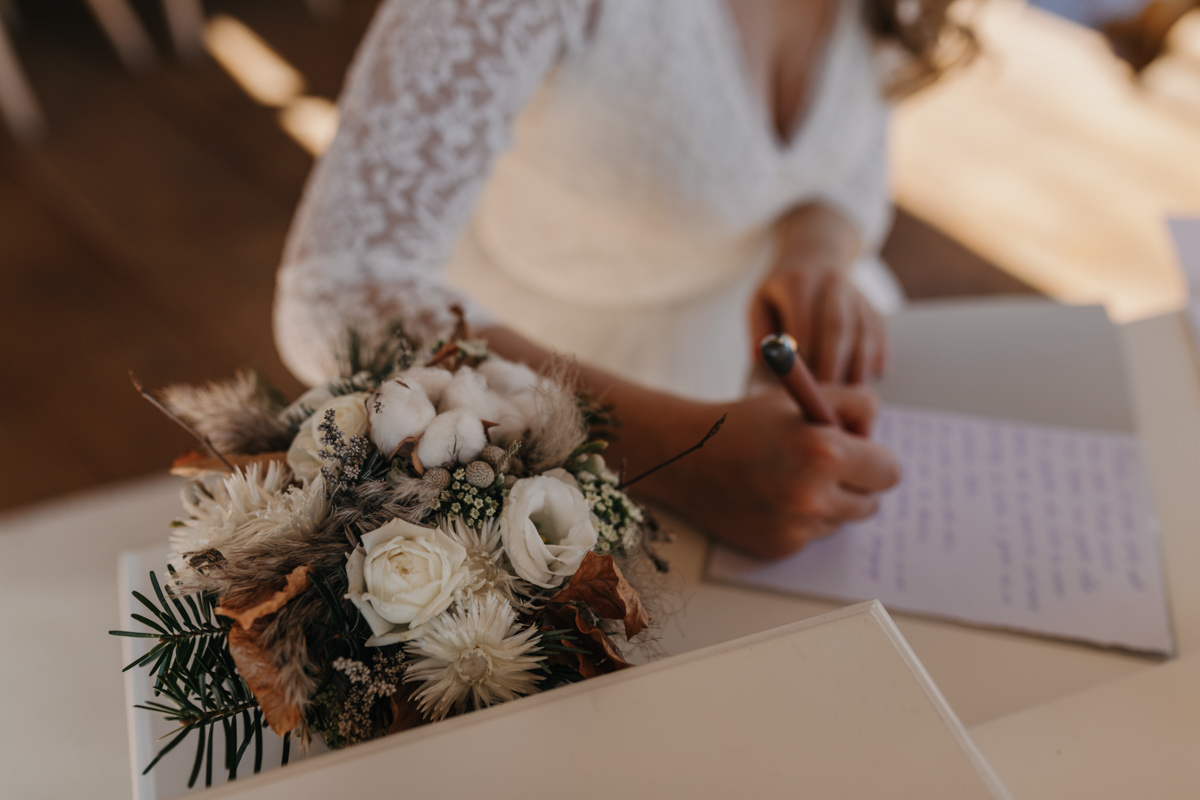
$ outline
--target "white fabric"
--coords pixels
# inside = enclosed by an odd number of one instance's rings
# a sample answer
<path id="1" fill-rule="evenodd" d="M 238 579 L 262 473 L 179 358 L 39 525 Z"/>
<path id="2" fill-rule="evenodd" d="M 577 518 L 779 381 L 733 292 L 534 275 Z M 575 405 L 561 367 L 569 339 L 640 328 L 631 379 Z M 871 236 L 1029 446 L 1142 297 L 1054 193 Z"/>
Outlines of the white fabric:
<path id="1" fill-rule="evenodd" d="M 806 116 L 793 141 L 781 143 L 749 81 L 737 29 L 723 0 L 387 0 L 361 48 L 342 100 L 343 124 L 332 147 L 316 168 L 295 222 L 280 275 L 276 319 L 280 351 L 297 376 L 316 383 L 334 370 L 330 351 L 348 324 L 362 325 L 398 314 L 423 336 L 446 327 L 450 302 L 463 303 L 475 324 L 497 320 L 548 345 L 650 385 L 701 398 L 730 398 L 741 393 L 750 366 L 746 303 L 771 256 L 776 219 L 798 203 L 821 198 L 845 210 L 864 234 L 867 253 L 875 253 L 889 222 L 884 141 L 888 110 L 880 97 L 870 42 L 856 2 L 842 2 Z"/>

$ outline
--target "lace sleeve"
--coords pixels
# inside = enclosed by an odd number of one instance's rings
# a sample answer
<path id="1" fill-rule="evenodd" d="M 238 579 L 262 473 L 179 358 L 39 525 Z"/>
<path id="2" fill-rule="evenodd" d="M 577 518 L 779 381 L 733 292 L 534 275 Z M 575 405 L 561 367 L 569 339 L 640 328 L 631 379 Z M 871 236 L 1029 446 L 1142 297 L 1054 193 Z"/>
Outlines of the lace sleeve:
<path id="1" fill-rule="evenodd" d="M 444 285 L 440 273 L 468 220 L 495 157 L 509 146 L 513 122 L 560 57 L 582 42 L 594 0 L 387 0 L 377 15 L 357 55 L 340 102 L 341 125 L 332 146 L 315 167 L 293 224 L 278 278 L 275 314 L 276 341 L 285 364 L 301 379 L 315 384 L 337 373 L 336 353 L 350 325 L 370 335 L 398 316 L 415 335 L 432 340 L 450 327 L 450 304 L 461 304 L 476 325 L 487 320 L 480 310 Z"/>

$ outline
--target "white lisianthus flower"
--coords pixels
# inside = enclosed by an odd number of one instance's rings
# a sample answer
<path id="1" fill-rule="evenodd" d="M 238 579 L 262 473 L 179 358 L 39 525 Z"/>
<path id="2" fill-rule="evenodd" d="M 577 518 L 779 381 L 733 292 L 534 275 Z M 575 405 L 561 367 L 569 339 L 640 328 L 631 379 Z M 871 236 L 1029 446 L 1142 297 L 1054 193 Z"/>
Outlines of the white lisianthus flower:
<path id="1" fill-rule="evenodd" d="M 374 634 L 367 642 L 367 646 L 381 646 L 409 640 L 421 634 L 421 626 L 446 610 L 471 582 L 472 577 L 465 549 L 439 529 L 418 526 L 400 519 L 395 519 L 362 536 L 362 544 L 349 555 L 347 564 L 348 590 L 346 596 L 360 611 Z"/>
<path id="2" fill-rule="evenodd" d="M 320 442 L 321 435 L 318 428 L 323 422 L 327 412 L 332 409 L 336 426 L 346 439 L 366 433 L 368 425 L 366 402 L 368 394 L 361 392 L 332 397 L 325 402 L 302 424 L 287 453 L 287 461 L 295 476 L 303 481 L 310 481 L 318 475 L 324 462 L 320 456 L 320 452 L 328 452 L 329 448 Z"/>
<path id="3" fill-rule="evenodd" d="M 467 409 L 457 409 L 439 414 L 427 427 L 417 447 L 417 455 L 423 467 L 427 468 L 469 462 L 477 459 L 488 441 L 480 418 Z"/>
<path id="4" fill-rule="evenodd" d="M 420 436 L 436 415 L 436 411 L 423 386 L 415 381 L 411 383 L 399 379 L 389 381 L 382 385 L 373 399 L 369 401 L 370 437 L 382 453 L 389 456 L 407 438 Z"/>
<path id="5" fill-rule="evenodd" d="M 404 648 L 415 659 L 405 674 L 405 682 L 421 682 L 421 686 L 413 695 L 422 714 L 435 721 L 443 718 L 452 710 L 460 712 L 467 710 L 468 705 L 478 708 L 509 700 L 531 692 L 542 677 L 533 671 L 544 656 L 530 654 L 541 643 L 535 625 L 522 629 L 516 622 L 515 612 L 503 598 L 493 594 L 469 596 L 459 610 L 446 613 L 430 623 L 421 637 Z"/>
<path id="6" fill-rule="evenodd" d="M 597 543 L 597 533 L 592 521 L 591 511 L 573 476 L 561 469 L 555 469 L 538 476 L 518 480 L 511 489 L 500 516 L 501 536 L 510 561 L 519 577 L 542 588 L 553 588 L 575 573 L 584 557 Z"/>

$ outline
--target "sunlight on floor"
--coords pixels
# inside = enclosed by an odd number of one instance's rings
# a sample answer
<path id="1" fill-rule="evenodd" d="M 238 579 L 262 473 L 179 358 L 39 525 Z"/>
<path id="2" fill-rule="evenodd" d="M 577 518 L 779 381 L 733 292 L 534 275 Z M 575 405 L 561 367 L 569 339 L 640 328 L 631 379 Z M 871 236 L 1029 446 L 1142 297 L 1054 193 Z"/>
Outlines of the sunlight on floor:
<path id="1" fill-rule="evenodd" d="M 909 100 L 897 112 L 893 149 L 895 189 L 899 203 L 1023 280 L 1065 302 L 1103 302 L 1116 319 L 1131 319 L 1180 307 L 1185 293 L 1165 224 L 1166 216 L 1200 216 L 1200 60 L 1200 24 L 1179 25 L 1170 94 L 1155 84 L 1152 73 L 1140 89 L 1131 79 L 1129 70 L 1112 56 L 1101 37 L 1013 0 L 987 0 L 975 21 L 988 55 L 959 76 Z M 1190 111 L 1180 98 L 1192 98 Z"/>

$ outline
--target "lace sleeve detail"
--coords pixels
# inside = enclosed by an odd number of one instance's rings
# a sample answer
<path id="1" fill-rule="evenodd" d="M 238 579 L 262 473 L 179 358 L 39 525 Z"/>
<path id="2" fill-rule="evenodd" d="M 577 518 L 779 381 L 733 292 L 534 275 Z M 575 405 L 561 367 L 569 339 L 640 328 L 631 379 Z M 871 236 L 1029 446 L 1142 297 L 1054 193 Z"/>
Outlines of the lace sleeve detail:
<path id="1" fill-rule="evenodd" d="M 396 317 L 403 320 L 409 333 L 434 340 L 451 326 L 450 304 L 461 304 L 475 324 L 488 321 L 481 311 L 442 283 L 442 270 L 466 224 L 496 156 L 510 145 L 513 123 L 558 60 L 582 42 L 596 0 L 387 0 L 377 15 L 357 55 L 340 102 L 341 124 L 332 146 L 315 167 L 293 224 L 278 279 L 275 314 L 276 341 L 284 362 L 301 379 L 315 384 L 336 374 L 338 349 L 351 325 L 370 336 Z"/>

